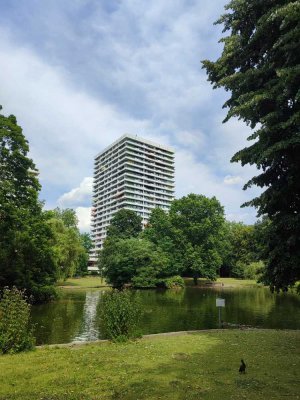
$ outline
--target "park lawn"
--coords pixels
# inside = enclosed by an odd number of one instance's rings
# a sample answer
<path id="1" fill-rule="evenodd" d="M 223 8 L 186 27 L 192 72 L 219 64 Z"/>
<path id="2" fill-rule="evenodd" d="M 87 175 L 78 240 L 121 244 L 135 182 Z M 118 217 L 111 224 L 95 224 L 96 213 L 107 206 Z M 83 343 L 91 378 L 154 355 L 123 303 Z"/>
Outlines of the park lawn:
<path id="1" fill-rule="evenodd" d="M 226 278 L 218 278 L 216 282 L 219 283 L 223 283 L 225 287 L 235 287 L 258 286 L 262 286 L 262 284 L 258 284 L 255 280 L 245 279 Z"/>
<path id="2" fill-rule="evenodd" d="M 65 281 L 61 282 L 58 282 L 58 286 L 66 288 L 70 287 L 73 288 L 97 288 L 105 286 L 107 286 L 105 279 L 98 276 L 84 276 L 86 277 L 74 278 L 69 278 Z"/>
<path id="3" fill-rule="evenodd" d="M 227 278 L 219 278 L 215 281 L 211 281 L 207 279 L 203 278 L 199 278 L 198 281 L 198 285 L 201 286 L 205 286 L 210 284 L 218 286 L 220 286 L 223 284 L 224 287 L 246 287 L 261 286 L 261 284 L 259 284 L 254 280 L 243 279 Z M 193 278 L 184 278 L 184 279 L 186 286 L 194 286 L 194 282 Z"/>
<path id="4" fill-rule="evenodd" d="M 65 281 L 58 282 L 58 287 L 69 288 L 84 288 L 82 289 L 91 288 L 97 288 L 105 286 L 110 286 L 106 282 L 104 278 L 100 278 L 99 276 L 84 276 L 86 277 L 74 278 L 70 278 Z M 243 287 L 256 286 L 258 285 L 255 280 L 244 280 L 232 278 L 218 278 L 217 281 L 211 283 L 218 285 L 218 286 L 222 284 L 226 287 Z M 184 278 L 186 286 L 194 286 L 193 278 Z M 210 283 L 210 281 L 206 279 L 201 279 L 201 277 L 198 281 L 200 286 L 202 286 Z"/>
<path id="5" fill-rule="evenodd" d="M 124 400 L 153 399 L 205 399 L 209 400 L 232 399 L 249 399 L 253 400 L 264 399 L 300 399 L 300 331 L 250 330 L 226 330 L 186 334 L 175 336 L 158 336 L 122 344 L 116 344 L 108 342 L 61 348 L 40 348 L 33 352 L 0 356 L 0 400 L 20 399 L 25 400 L 67 400 L 120 399 Z M 241 375 L 238 371 L 241 357 L 246 361 L 248 373 Z"/>

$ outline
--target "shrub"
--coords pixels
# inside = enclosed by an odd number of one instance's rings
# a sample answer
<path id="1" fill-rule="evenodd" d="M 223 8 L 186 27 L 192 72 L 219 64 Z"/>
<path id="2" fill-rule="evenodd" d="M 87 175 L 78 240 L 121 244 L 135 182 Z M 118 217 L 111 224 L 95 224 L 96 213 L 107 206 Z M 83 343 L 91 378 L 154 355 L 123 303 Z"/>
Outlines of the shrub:
<path id="1" fill-rule="evenodd" d="M 132 279 L 132 283 L 133 287 L 138 288 L 155 288 L 157 284 L 158 281 L 156 277 L 157 272 L 154 268 L 150 267 L 147 268 L 143 267 L 145 268 L 140 268 L 138 271 L 138 275 L 134 276 Z"/>
<path id="2" fill-rule="evenodd" d="M 138 293 L 134 293 L 129 290 L 120 291 L 115 290 L 104 293 L 99 306 L 101 307 L 100 314 L 100 322 L 102 331 L 105 337 L 114 341 L 125 341 L 131 338 L 135 338 L 139 336 L 137 329 L 142 315 L 141 301 Z"/>
<path id="3" fill-rule="evenodd" d="M 262 275 L 264 267 L 264 263 L 261 261 L 257 262 L 253 262 L 249 264 L 245 267 L 244 274 L 244 278 L 247 279 L 259 279 L 260 275 Z"/>
<path id="4" fill-rule="evenodd" d="M 57 299 L 58 295 L 56 288 L 53 286 L 35 286 L 30 289 L 30 293 L 32 300 L 33 303 L 44 303 Z"/>
<path id="5" fill-rule="evenodd" d="M 182 277 L 177 275 L 178 276 L 174 276 L 160 280 L 159 285 L 160 286 L 170 289 L 173 288 L 183 288 L 185 285 L 185 283 Z"/>
<path id="6" fill-rule="evenodd" d="M 27 303 L 24 292 L 14 287 L 12 289 L 4 288 L 2 297 L 0 303 L 0 353 L 15 353 L 26 350 L 31 350 L 34 346 L 34 338 L 32 332 L 32 327 L 30 327 L 30 304 Z"/>
<path id="7" fill-rule="evenodd" d="M 232 266 L 231 271 L 231 276 L 238 279 L 244 279 L 244 274 L 246 266 L 246 264 L 245 263 L 241 261 L 238 261 Z"/>

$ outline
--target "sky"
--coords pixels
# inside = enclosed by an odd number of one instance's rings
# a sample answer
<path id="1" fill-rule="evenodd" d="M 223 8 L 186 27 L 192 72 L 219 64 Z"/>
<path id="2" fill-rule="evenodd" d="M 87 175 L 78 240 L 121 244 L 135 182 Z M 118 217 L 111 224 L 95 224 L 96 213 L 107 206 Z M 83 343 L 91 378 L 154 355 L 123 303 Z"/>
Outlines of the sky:
<path id="1" fill-rule="evenodd" d="M 234 119 L 222 124 L 227 111 L 221 108 L 229 94 L 222 89 L 213 90 L 201 65 L 201 59 L 217 60 L 223 50 L 219 41 L 222 36 L 222 26 L 212 25 L 224 11 L 225 0 L 122 0 L 0 0 L 0 103 L 3 107 L 2 114 L 15 114 L 30 147 L 30 156 L 37 166 L 42 190 L 40 196 L 48 209 L 56 207 L 75 208 L 79 221 L 81 231 L 89 231 L 93 180 L 94 156 L 125 133 L 136 134 L 144 138 L 173 147 L 175 151 L 175 181 L 177 198 L 193 193 L 214 196 L 223 204 L 227 220 L 255 223 L 256 211 L 252 208 L 240 208 L 241 204 L 259 194 L 257 187 L 244 191 L 243 186 L 257 171 L 252 167 L 229 162 L 234 153 L 248 145 L 247 138 L 252 131 L 243 122 Z"/>

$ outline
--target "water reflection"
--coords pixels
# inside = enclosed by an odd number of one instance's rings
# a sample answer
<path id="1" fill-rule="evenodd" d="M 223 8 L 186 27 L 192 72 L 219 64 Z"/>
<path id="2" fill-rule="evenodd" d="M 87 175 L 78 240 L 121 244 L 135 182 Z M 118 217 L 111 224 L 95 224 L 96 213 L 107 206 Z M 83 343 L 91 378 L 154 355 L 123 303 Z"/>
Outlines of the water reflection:
<path id="1" fill-rule="evenodd" d="M 291 293 L 273 294 L 266 288 L 244 288 L 238 289 L 230 288 L 226 289 L 218 288 L 188 288 L 181 290 L 149 290 L 141 291 L 141 297 L 145 313 L 141 325 L 143 334 L 185 330 L 218 328 L 218 311 L 216 307 L 216 297 L 226 298 L 226 307 L 222 311 L 222 319 L 229 323 L 247 325 L 263 328 L 290 329 L 300 329 L 300 296 Z M 33 306 L 32 311 L 32 319 L 35 324 L 35 335 L 37 339 L 37 344 L 66 343 L 74 341 L 94 340 L 101 337 L 101 333 L 98 328 L 97 314 L 101 306 L 101 290 L 65 290 L 62 297 L 58 300 L 48 304 Z"/>
<path id="2" fill-rule="evenodd" d="M 74 337 L 73 341 L 90 341 L 97 340 L 99 334 L 98 327 L 96 323 L 97 311 L 97 306 L 99 302 L 101 291 L 92 291 L 86 293 L 86 297 L 84 307 L 82 321 L 82 325 L 79 334 Z"/>

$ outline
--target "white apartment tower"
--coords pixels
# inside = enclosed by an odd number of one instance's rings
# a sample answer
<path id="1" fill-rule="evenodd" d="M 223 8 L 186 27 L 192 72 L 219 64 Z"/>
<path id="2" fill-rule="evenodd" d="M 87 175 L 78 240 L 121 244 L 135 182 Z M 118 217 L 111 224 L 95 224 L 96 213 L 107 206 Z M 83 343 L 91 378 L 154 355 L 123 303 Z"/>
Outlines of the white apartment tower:
<path id="1" fill-rule="evenodd" d="M 97 261 L 97 251 L 101 249 L 106 235 L 106 231 L 114 214 L 121 208 L 133 210 L 142 217 L 143 225 L 147 223 L 151 210 L 156 207 L 168 210 L 171 202 L 174 198 L 174 151 L 166 146 L 154 143 L 134 135 L 125 134 L 101 152 L 95 157 L 92 217 L 91 232 L 95 247 L 91 254 L 90 261 Z"/>

